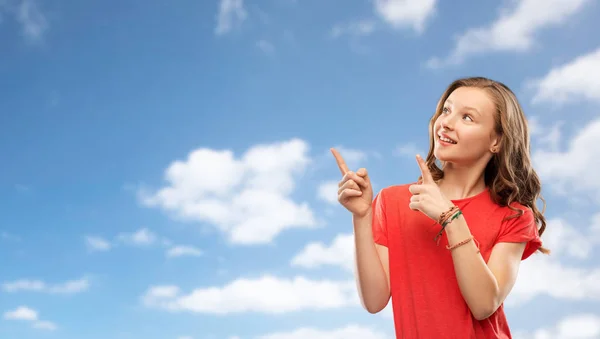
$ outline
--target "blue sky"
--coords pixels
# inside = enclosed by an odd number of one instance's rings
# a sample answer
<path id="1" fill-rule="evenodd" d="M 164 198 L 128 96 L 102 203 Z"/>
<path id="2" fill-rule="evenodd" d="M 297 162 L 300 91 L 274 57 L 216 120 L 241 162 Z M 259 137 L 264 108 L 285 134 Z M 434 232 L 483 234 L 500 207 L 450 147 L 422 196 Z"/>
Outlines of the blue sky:
<path id="1" fill-rule="evenodd" d="M 600 265 L 600 178 L 592 171 L 599 166 L 600 148 L 593 146 L 600 136 L 600 85 L 599 2 L 590 0 L 504 1 L 492 5 L 467 1 L 443 2 L 434 0 L 312 1 L 299 0 L 121 1 L 0 0 L 0 129 L 0 188 L 1 217 L 0 222 L 0 338 L 199 339 L 393 338 L 390 308 L 371 316 L 359 306 L 352 274 L 351 216 L 334 201 L 339 171 L 327 149 L 338 146 L 352 168 L 367 167 L 376 189 L 413 180 L 419 173 L 413 155 L 427 151 L 427 123 L 445 86 L 459 76 L 482 75 L 502 81 L 515 90 L 531 122 L 534 165 L 543 179 L 549 226 L 543 238 L 554 254 L 549 257 L 536 255 L 523 263 L 518 282 L 505 306 L 513 333 L 520 338 L 600 338 Z"/>

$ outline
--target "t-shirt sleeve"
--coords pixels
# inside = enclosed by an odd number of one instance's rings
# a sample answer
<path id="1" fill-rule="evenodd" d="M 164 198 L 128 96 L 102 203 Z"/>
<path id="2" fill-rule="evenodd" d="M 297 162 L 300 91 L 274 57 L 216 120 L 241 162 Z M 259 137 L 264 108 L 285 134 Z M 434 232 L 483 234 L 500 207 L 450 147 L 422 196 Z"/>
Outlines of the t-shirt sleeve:
<path id="1" fill-rule="evenodd" d="M 536 223 L 535 222 L 533 213 L 530 208 L 522 207 L 524 210 L 522 216 L 512 217 L 512 214 L 518 212 L 511 210 L 510 213 L 511 218 L 504 221 L 500 234 L 497 240 L 497 243 L 501 242 L 526 243 L 526 247 L 522 256 L 522 260 L 526 259 L 543 245 L 540 238 Z"/>
<path id="2" fill-rule="evenodd" d="M 388 247 L 388 234 L 387 229 L 385 207 L 385 203 L 383 195 L 383 190 L 381 190 L 375 197 L 372 204 L 372 209 L 373 213 L 372 220 L 372 229 L 374 241 L 376 243 Z"/>

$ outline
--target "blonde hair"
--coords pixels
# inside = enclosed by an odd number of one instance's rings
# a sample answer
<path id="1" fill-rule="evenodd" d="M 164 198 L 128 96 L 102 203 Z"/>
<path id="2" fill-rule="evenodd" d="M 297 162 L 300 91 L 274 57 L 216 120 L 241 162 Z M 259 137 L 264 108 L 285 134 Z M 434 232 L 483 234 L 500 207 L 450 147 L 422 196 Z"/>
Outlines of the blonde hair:
<path id="1" fill-rule="evenodd" d="M 500 138 L 499 149 L 488 163 L 484 172 L 485 184 L 489 189 L 493 201 L 502 206 L 507 206 L 518 213 L 511 217 L 518 217 L 524 212 L 510 205 L 515 201 L 531 209 L 534 215 L 535 222 L 538 227 L 540 237 L 546 229 L 546 221 L 543 215 L 545 208 L 545 201 L 541 195 L 541 182 L 532 165 L 530 153 L 530 140 L 527 119 L 514 93 L 505 85 L 497 81 L 481 77 L 470 77 L 456 80 L 449 85 L 441 97 L 437 105 L 436 111 L 429 123 L 429 151 L 425 160 L 435 181 L 443 178 L 444 172 L 435 164 L 434 147 L 434 123 L 442 112 L 446 100 L 455 89 L 462 87 L 470 87 L 482 89 L 486 91 L 496 107 L 495 118 L 495 131 Z M 541 213 L 536 204 L 537 199 L 542 199 L 543 207 Z M 544 253 L 549 253 L 548 249 L 542 247 L 538 250 Z"/>

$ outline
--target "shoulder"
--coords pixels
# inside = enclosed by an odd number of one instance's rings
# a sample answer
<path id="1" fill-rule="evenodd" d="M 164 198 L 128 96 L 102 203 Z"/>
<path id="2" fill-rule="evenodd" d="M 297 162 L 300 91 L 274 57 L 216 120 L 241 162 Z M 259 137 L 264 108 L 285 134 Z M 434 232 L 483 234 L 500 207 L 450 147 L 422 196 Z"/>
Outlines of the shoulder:
<path id="1" fill-rule="evenodd" d="M 504 213 L 504 220 L 507 222 L 511 220 L 516 219 L 527 224 L 533 223 L 534 217 L 532 209 L 518 202 L 513 202 L 507 206 L 503 207 Z"/>

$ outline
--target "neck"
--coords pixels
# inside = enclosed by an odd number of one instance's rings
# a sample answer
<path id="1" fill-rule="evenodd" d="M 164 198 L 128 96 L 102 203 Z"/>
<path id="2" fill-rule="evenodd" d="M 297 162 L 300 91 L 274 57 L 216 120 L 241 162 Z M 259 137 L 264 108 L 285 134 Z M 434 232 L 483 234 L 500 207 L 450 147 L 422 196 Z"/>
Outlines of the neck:
<path id="1" fill-rule="evenodd" d="M 446 197 L 451 200 L 455 200 L 467 198 L 478 194 L 485 190 L 484 172 L 485 166 L 476 165 L 462 166 L 452 163 L 446 163 L 443 170 L 444 172 L 444 177 L 440 182 L 439 186 Z"/>

